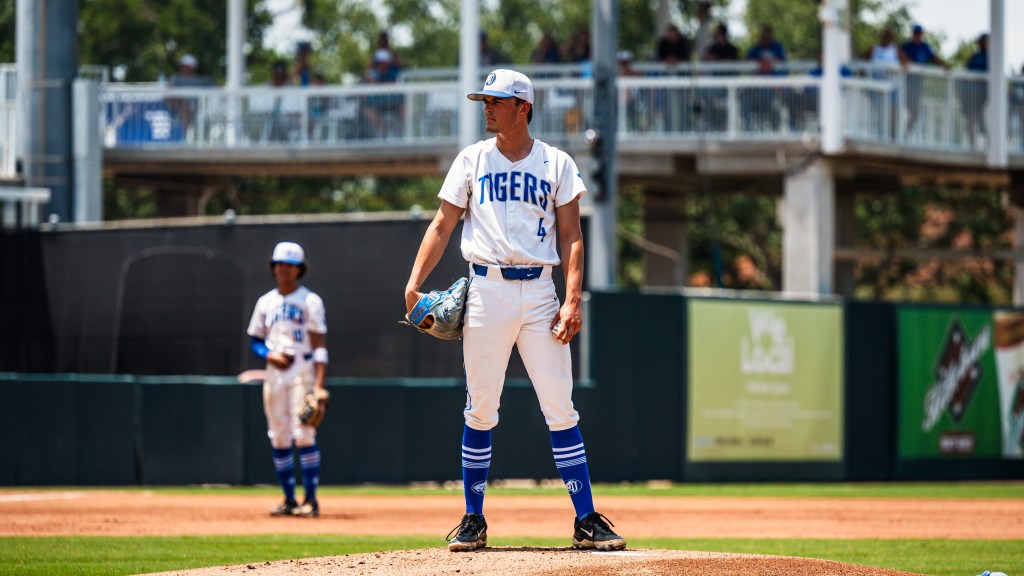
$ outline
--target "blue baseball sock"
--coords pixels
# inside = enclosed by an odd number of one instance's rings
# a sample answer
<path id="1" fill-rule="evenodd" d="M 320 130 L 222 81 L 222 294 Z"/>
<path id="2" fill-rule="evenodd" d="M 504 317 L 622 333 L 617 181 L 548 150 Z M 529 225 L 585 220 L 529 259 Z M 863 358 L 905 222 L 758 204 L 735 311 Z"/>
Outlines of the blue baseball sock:
<path id="1" fill-rule="evenodd" d="M 320 460 L 321 456 L 317 444 L 299 448 L 300 466 L 301 466 L 305 493 L 305 501 L 316 501 L 316 490 L 319 482 Z"/>
<path id="2" fill-rule="evenodd" d="M 295 501 L 294 457 L 291 449 L 283 449 L 273 448 L 273 454 L 274 466 L 281 486 L 284 492 L 286 501 Z"/>
<path id="3" fill-rule="evenodd" d="M 491 459 L 491 443 L 492 435 L 491 431 L 481 431 L 465 426 L 462 444 L 462 471 L 467 513 L 483 514 L 483 502 L 486 489 L 486 485 Z"/>
<path id="4" fill-rule="evenodd" d="M 569 493 L 578 519 L 594 511 L 591 485 L 583 441 L 578 425 L 570 429 L 550 432 L 554 458 L 557 469 Z"/>

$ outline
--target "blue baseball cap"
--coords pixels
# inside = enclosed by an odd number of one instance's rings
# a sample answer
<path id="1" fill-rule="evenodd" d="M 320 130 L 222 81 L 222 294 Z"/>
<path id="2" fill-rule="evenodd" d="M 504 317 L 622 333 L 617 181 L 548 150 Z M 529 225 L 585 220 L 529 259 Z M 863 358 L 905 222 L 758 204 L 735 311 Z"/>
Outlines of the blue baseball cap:
<path id="1" fill-rule="evenodd" d="M 498 69 L 491 72 L 487 77 L 482 90 L 466 95 L 469 100 L 482 101 L 485 96 L 500 98 L 519 98 L 531 104 L 534 104 L 534 89 L 531 81 L 526 75 L 512 70 Z"/>
<path id="2" fill-rule="evenodd" d="M 923 27 L 920 24 L 914 25 L 912 29 L 912 33 L 916 34 L 925 32 L 924 31 Z"/>

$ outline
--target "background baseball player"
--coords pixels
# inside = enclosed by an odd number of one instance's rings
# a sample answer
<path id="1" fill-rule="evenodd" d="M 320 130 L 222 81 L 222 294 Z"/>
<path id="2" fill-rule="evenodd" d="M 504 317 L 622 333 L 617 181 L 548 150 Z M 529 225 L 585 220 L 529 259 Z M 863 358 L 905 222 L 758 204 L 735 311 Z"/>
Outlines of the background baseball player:
<path id="1" fill-rule="evenodd" d="M 582 327 L 581 296 L 584 251 L 579 214 L 579 200 L 586 190 L 571 156 L 531 137 L 527 128 L 533 114 L 534 92 L 530 79 L 517 71 L 498 69 L 488 75 L 483 90 L 467 95 L 470 99 L 484 102 L 486 130 L 497 137 L 468 146 L 456 157 L 438 194 L 442 204 L 421 242 L 406 288 L 406 305 L 410 312 L 421 296 L 420 287 L 439 260 L 458 220 L 465 214 L 461 245 L 471 279 L 464 316 L 463 341 L 467 389 L 462 455 L 466 513 L 449 542 L 450 551 L 472 550 L 486 545 L 486 522 L 483 516 L 483 502 L 491 456 L 491 429 L 497 425 L 499 403 L 512 346 L 517 346 L 537 394 L 550 433 L 555 462 L 575 507 L 573 547 L 609 550 L 625 548 L 625 540 L 613 532 L 607 519 L 594 510 L 584 446 L 571 396 L 573 386 L 569 342 Z M 553 266 L 561 262 L 554 242 L 559 241 L 566 284 L 565 302 L 560 306 L 551 277 Z"/>
<path id="2" fill-rule="evenodd" d="M 270 265 L 277 287 L 259 298 L 248 328 L 253 352 L 267 362 L 263 391 L 264 410 L 267 418 L 268 433 L 273 449 L 274 466 L 284 493 L 284 502 L 272 511 L 272 515 L 320 516 L 316 490 L 319 480 L 320 454 L 316 441 L 316 428 L 300 422 L 297 411 L 304 405 L 306 395 L 316 388 L 323 388 L 328 354 L 325 346 L 326 322 L 324 305 L 320 297 L 298 282 L 306 270 L 304 251 L 297 243 L 281 241 L 274 249 Z M 298 448 L 306 499 L 301 506 L 296 502 L 293 445 Z"/>

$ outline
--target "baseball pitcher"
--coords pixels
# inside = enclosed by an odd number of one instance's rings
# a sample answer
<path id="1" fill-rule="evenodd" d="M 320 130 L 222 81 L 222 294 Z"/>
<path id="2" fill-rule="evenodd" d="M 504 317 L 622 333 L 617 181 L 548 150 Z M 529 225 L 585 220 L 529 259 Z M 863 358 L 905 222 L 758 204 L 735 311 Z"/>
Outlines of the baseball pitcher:
<path id="1" fill-rule="evenodd" d="M 610 522 L 594 509 L 585 449 L 571 397 L 573 384 L 569 343 L 582 327 L 581 294 L 584 261 L 579 202 L 586 189 L 571 156 L 530 136 L 528 128 L 534 109 L 534 88 L 527 75 L 500 68 L 489 74 L 481 91 L 468 94 L 469 99 L 483 102 L 486 130 L 495 136 L 462 149 L 453 163 L 439 193 L 441 204 L 421 243 L 406 288 L 406 308 L 411 313 L 420 300 L 422 284 L 438 262 L 459 219 L 465 215 L 461 244 L 470 279 L 463 318 L 462 331 L 467 390 L 461 460 L 467 512 L 449 537 L 449 551 L 469 551 L 486 546 L 487 539 L 483 503 L 491 457 L 492 430 L 498 423 L 498 408 L 512 346 L 517 346 L 531 379 L 549 430 L 555 463 L 575 508 L 573 547 L 587 549 L 614 550 L 625 548 L 625 540 L 612 531 Z M 559 302 L 552 279 L 552 267 L 561 264 L 566 283 L 565 303 Z M 555 243 L 561 248 L 561 261 Z"/>
<path id="2" fill-rule="evenodd" d="M 306 270 L 304 251 L 297 243 L 281 241 L 274 249 L 269 265 L 278 286 L 259 298 L 248 328 L 253 352 L 266 361 L 266 375 L 263 385 L 263 400 L 275 469 L 284 493 L 284 503 L 271 511 L 271 515 L 318 517 L 320 511 L 315 492 L 319 482 L 320 454 L 316 441 L 316 427 L 322 418 L 329 395 L 324 387 L 325 372 L 328 359 L 325 338 L 327 330 L 324 304 L 319 296 L 298 282 Z M 293 445 L 298 449 L 305 493 L 304 503 L 300 505 L 296 502 Z"/>

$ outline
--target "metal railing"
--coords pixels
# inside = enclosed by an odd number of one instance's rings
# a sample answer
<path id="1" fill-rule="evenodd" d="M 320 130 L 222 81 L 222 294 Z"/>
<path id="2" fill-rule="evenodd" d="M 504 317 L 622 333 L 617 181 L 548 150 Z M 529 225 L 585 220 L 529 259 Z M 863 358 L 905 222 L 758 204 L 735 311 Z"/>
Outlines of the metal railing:
<path id="1" fill-rule="evenodd" d="M 844 133 L 849 137 L 897 144 L 917 148 L 980 152 L 986 149 L 989 135 L 987 112 L 989 98 L 987 76 L 978 72 L 912 65 L 908 67 L 871 65 L 866 63 L 855 63 L 850 66 L 858 74 L 858 78 L 844 79 L 844 103 L 847 125 L 851 131 Z M 1012 118 L 1014 105 L 1012 99 L 1008 102 Z M 1009 86 L 1014 86 L 1020 79 L 1009 79 Z M 1012 137 L 1014 128 L 1010 125 L 1007 135 Z M 1010 97 L 1010 89 L 1003 97 Z"/>
<path id="2" fill-rule="evenodd" d="M 456 144 L 460 95 L 455 69 L 405 71 L 401 82 L 383 85 L 292 87 L 247 87 L 234 92 L 221 88 L 174 89 L 162 84 L 106 84 L 101 98 L 107 148 L 181 148 L 186 149 L 317 147 L 341 148 L 374 145 L 397 148 Z M 696 140 L 784 140 L 816 138 L 820 132 L 818 101 L 820 81 L 811 63 L 793 61 L 771 75 L 755 75 L 752 62 L 669 66 L 659 63 L 636 64 L 636 75 L 618 77 L 619 137 L 623 142 L 684 142 Z M 987 125 L 988 84 L 984 74 L 933 67 L 885 67 L 855 61 L 842 79 L 842 133 L 847 140 L 955 152 L 984 152 L 993 133 Z M 536 106 L 531 133 L 556 145 L 578 139 L 594 109 L 592 81 L 578 64 L 521 66 L 535 78 Z M 1009 78 L 1006 94 L 1009 111 L 1006 132 L 1010 154 L 1024 153 L 1024 78 Z M 2 136 L 16 131 L 16 108 L 12 99 L 13 67 L 0 66 L 0 128 Z M 0 170 L 13 171 L 12 136 L 0 142 Z"/>
<path id="3" fill-rule="evenodd" d="M 32 228 L 39 225 L 39 214 L 42 207 L 49 202 L 51 192 L 46 188 L 32 188 L 0 187 L 0 228 Z"/>

